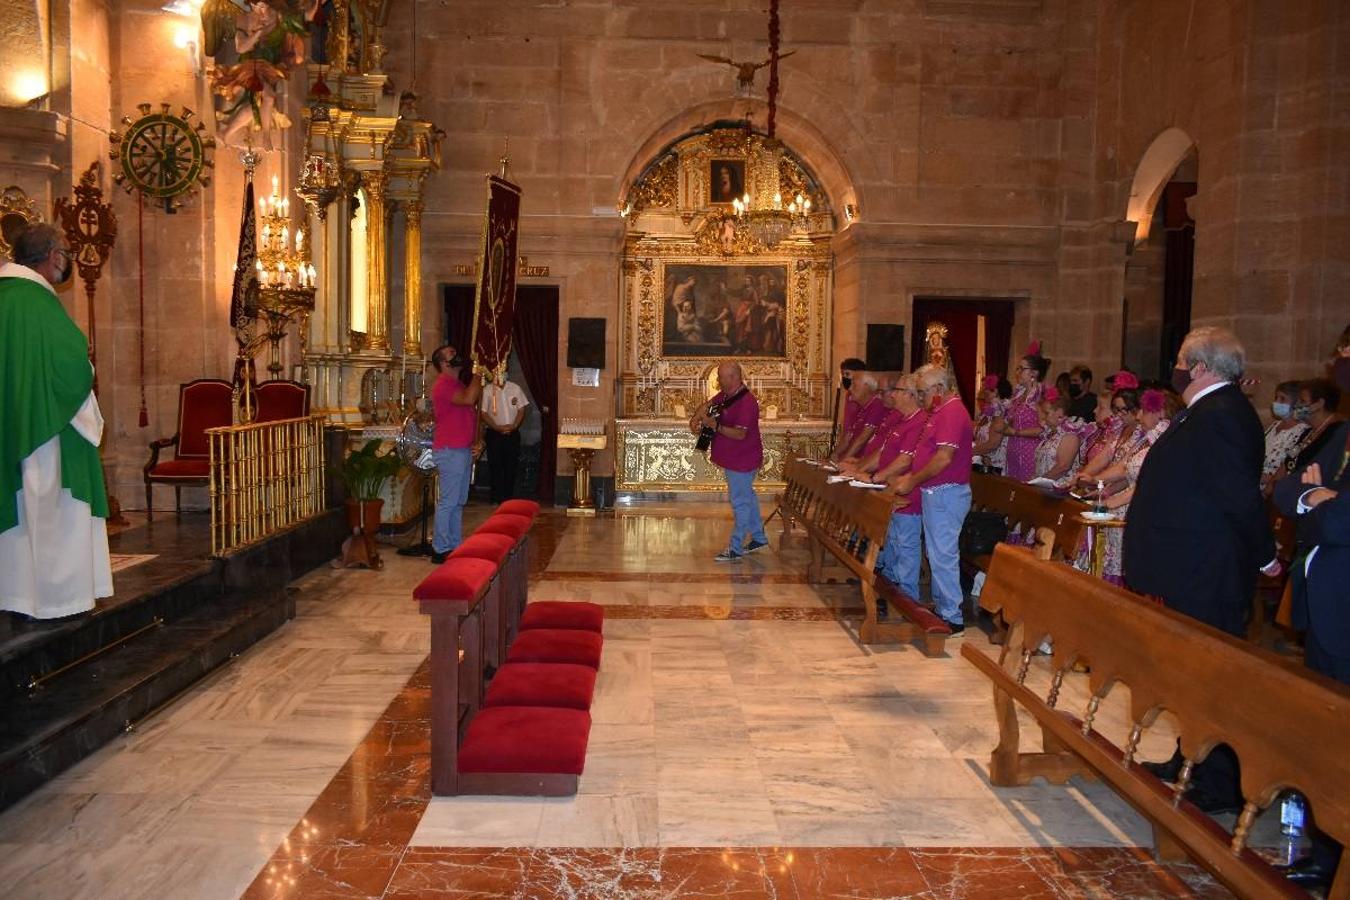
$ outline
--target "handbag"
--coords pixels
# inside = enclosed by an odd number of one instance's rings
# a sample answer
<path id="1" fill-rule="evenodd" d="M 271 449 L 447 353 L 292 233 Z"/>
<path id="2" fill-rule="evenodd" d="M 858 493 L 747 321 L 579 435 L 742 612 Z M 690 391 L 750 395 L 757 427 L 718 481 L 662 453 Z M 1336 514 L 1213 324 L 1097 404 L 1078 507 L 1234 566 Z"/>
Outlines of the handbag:
<path id="1" fill-rule="evenodd" d="M 964 556 L 980 556 L 992 554 L 996 545 L 1008 537 L 1008 524 L 1005 516 L 999 512 L 980 510 L 970 510 L 964 520 L 959 538 L 959 551 Z"/>

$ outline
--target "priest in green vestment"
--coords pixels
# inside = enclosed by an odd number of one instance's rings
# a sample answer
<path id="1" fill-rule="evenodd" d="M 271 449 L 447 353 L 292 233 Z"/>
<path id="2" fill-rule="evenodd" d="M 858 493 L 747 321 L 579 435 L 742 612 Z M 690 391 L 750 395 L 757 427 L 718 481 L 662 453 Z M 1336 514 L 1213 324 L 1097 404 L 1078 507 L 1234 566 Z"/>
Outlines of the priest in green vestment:
<path id="1" fill-rule="evenodd" d="M 70 280 L 74 264 L 58 230 L 42 223 L 27 228 L 13 240 L 13 261 L 0 268 L 0 609 L 44 620 L 90 611 L 96 599 L 113 595 L 105 519 L 109 514 L 98 449 L 104 422 L 92 390 L 93 378 L 86 338 L 64 309 L 52 286 Z"/>

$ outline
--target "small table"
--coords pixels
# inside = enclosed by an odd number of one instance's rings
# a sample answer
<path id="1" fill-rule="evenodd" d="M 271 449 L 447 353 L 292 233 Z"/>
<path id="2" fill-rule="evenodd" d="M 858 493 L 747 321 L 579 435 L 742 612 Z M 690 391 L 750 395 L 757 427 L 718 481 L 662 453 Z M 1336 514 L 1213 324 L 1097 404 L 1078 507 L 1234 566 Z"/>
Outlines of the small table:
<path id="1" fill-rule="evenodd" d="M 1103 577 L 1106 546 L 1106 537 L 1109 529 L 1125 527 L 1125 520 L 1121 518 L 1098 519 L 1079 514 L 1076 518 L 1081 523 L 1087 526 L 1088 534 L 1090 565 L 1090 572 L 1097 577 Z"/>

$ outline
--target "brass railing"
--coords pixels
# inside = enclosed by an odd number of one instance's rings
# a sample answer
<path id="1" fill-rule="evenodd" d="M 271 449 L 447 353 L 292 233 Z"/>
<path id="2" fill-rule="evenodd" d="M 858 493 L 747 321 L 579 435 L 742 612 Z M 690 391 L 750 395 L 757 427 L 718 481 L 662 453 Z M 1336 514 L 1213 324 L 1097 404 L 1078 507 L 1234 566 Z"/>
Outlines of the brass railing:
<path id="1" fill-rule="evenodd" d="M 208 429 L 210 454 L 210 488 L 212 554 L 219 556 L 264 539 L 277 532 L 321 513 L 324 508 L 324 415 L 318 414 L 302 418 Z"/>

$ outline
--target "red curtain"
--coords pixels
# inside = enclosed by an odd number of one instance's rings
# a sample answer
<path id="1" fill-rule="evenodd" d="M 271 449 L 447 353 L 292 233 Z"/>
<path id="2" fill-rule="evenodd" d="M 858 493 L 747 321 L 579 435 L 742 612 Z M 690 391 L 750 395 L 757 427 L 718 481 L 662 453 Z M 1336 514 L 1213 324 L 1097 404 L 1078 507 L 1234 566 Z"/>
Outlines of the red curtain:
<path id="1" fill-rule="evenodd" d="M 1014 301 L 995 299 L 937 298 L 915 297 L 913 307 L 911 341 L 910 372 L 927 361 L 926 328 L 930 321 L 940 321 L 949 327 L 948 343 L 963 403 L 972 409 L 977 390 L 975 376 L 977 317 L 985 316 L 985 342 L 984 351 L 987 373 L 1007 376 L 1010 359 L 1010 347 Z"/>
<path id="2" fill-rule="evenodd" d="M 550 506 L 554 499 L 556 467 L 558 339 L 559 294 L 558 287 L 544 286 L 517 287 L 515 313 L 513 325 L 513 344 L 530 392 L 541 416 L 540 470 L 538 499 Z"/>

